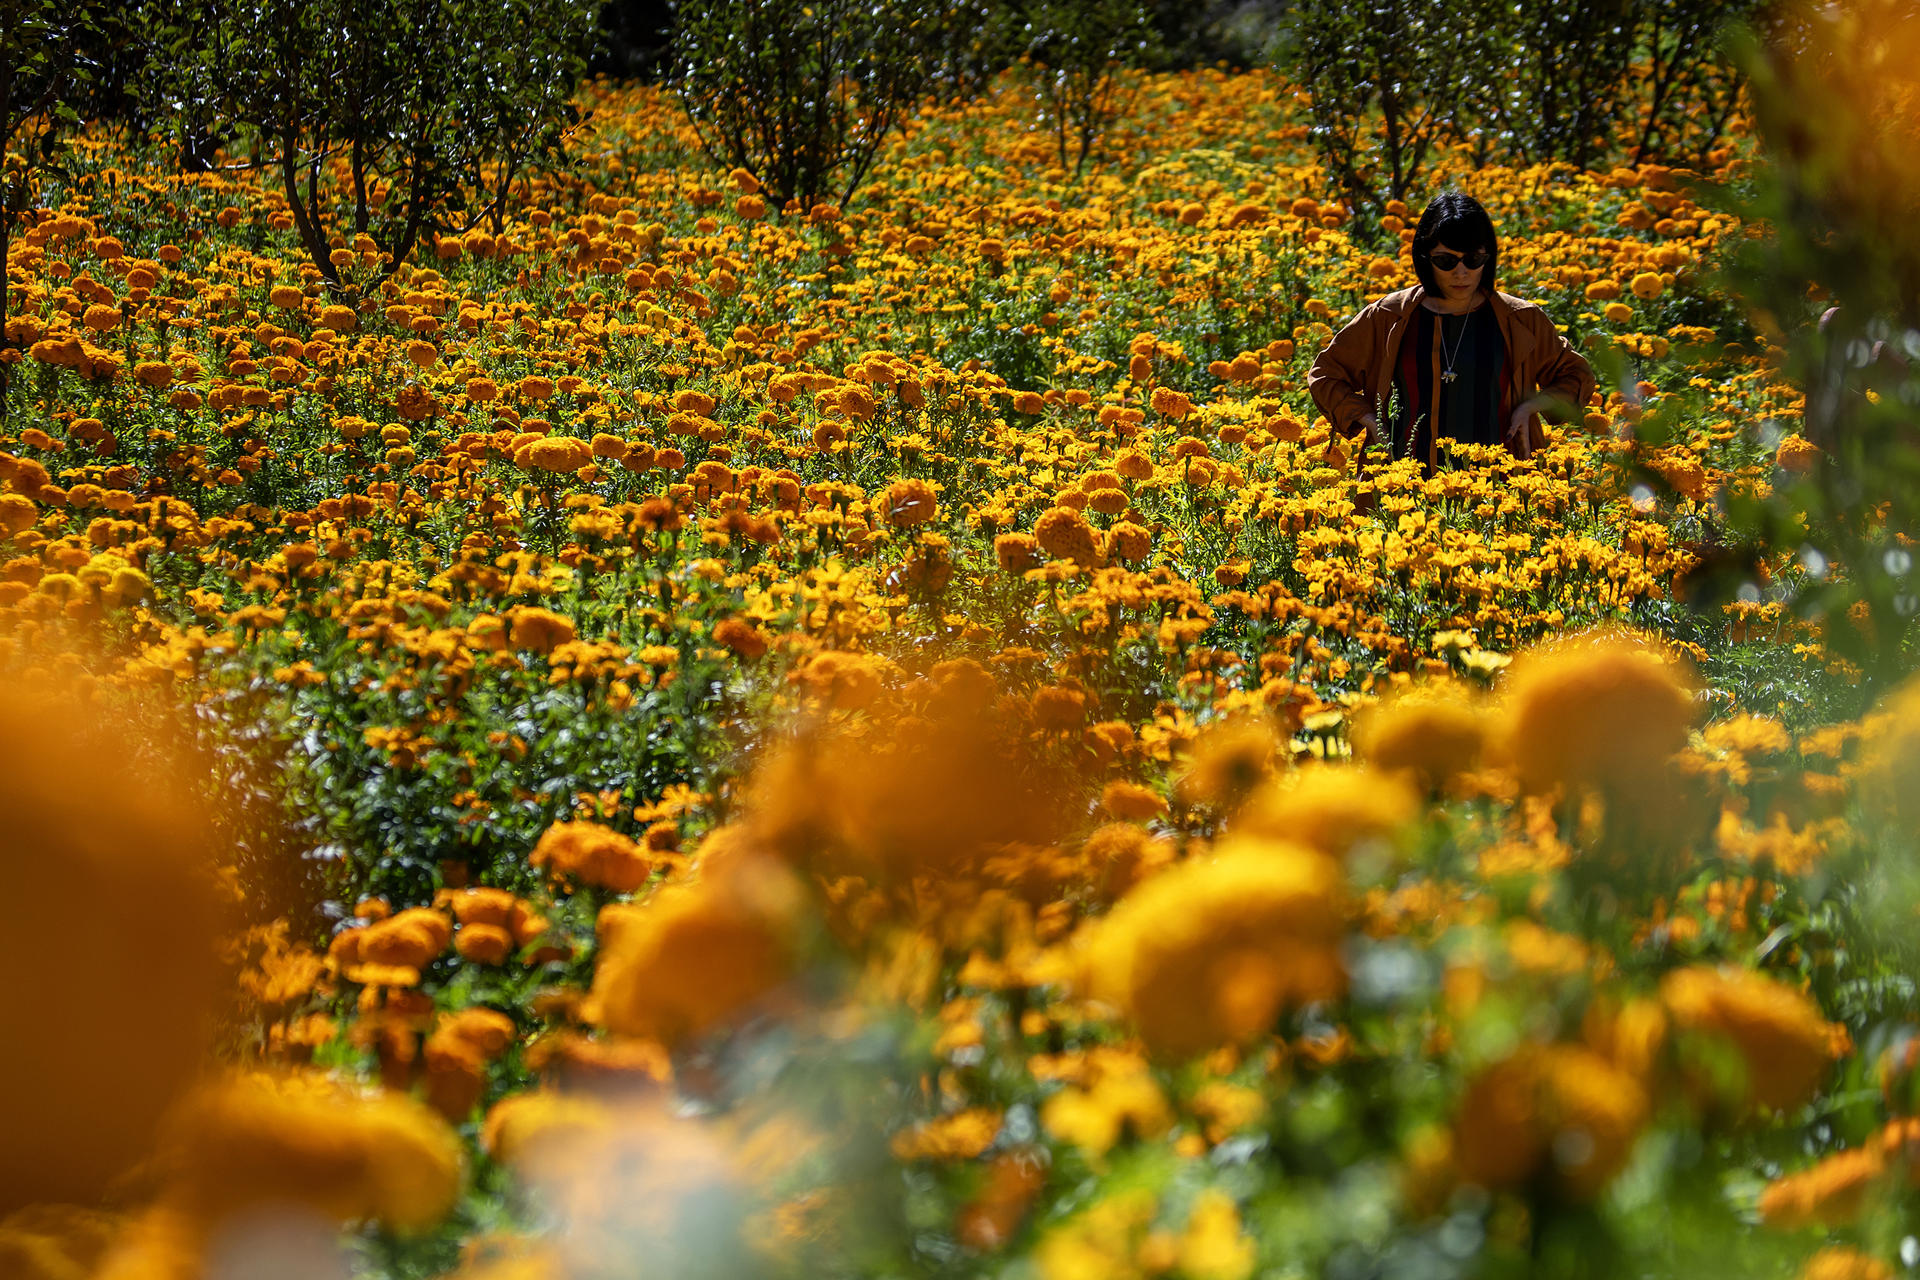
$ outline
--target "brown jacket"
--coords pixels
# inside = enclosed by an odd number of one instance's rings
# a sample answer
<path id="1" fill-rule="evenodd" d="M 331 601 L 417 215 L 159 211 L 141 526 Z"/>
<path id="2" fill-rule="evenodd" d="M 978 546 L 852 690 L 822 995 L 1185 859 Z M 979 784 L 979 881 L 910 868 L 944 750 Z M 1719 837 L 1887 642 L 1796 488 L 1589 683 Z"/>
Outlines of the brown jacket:
<path id="1" fill-rule="evenodd" d="M 1426 290 L 1421 285 L 1386 295 L 1366 307 L 1320 350 L 1308 375 L 1308 391 L 1339 435 L 1351 436 L 1364 431 L 1356 420 L 1385 404 L 1393 388 L 1393 370 L 1401 341 Z M 1596 381 L 1590 365 L 1557 330 L 1547 313 L 1538 305 L 1495 291 L 1490 302 L 1508 354 L 1508 403 L 1515 406 L 1541 392 L 1564 401 L 1577 413 L 1595 391 Z M 1514 450 L 1526 457 L 1546 442 L 1540 414 L 1530 418 L 1525 448 Z"/>

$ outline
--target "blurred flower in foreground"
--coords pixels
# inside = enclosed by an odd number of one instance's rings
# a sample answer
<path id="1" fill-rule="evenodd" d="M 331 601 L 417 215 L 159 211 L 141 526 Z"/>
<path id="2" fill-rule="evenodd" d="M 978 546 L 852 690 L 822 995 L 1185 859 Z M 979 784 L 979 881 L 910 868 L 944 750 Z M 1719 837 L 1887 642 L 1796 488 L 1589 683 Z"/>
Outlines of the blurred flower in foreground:
<path id="1" fill-rule="evenodd" d="M 1283 1006 L 1334 997 L 1346 989 L 1339 949 L 1344 930 L 1339 863 L 1316 850 L 1272 840 L 1248 838 L 1225 843 L 1214 856 L 1180 863 L 1136 887 L 1093 929 L 1082 961 L 1089 992 L 1123 1010 L 1155 1053 L 1175 1059 L 1251 1038 L 1267 1030 Z"/>
<path id="2" fill-rule="evenodd" d="M 35 1201 L 91 1202 L 149 1150 L 162 1112 L 200 1065 L 216 983 L 214 882 L 206 830 L 180 779 L 163 763 L 147 764 L 101 708 L 74 698 L 9 692 L 0 696 L 0 805 L 8 815 L 0 842 L 0 969 L 10 976 L 0 991 L 0 1015 L 10 1046 L 0 1057 L 0 1212 Z"/>

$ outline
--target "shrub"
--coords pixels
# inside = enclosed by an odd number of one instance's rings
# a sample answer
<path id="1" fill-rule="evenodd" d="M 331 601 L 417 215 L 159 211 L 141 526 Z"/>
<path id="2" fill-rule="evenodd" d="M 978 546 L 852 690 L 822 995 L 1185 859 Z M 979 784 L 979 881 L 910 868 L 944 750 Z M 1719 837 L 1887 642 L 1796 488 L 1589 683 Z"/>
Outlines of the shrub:
<path id="1" fill-rule="evenodd" d="M 717 165 L 745 170 L 772 196 L 776 207 L 796 200 L 803 210 L 821 202 L 847 203 L 867 177 L 888 138 L 917 105 L 933 81 L 936 58 L 950 24 L 921 5 L 902 0 L 721 0 L 678 7 L 678 90 L 705 150 Z"/>
<path id="2" fill-rule="evenodd" d="M 314 265 L 335 289 L 347 290 L 391 276 L 428 232 L 463 233 L 499 211 L 513 181 L 560 146 L 592 11 L 574 0 L 513 0 L 501 5 L 455 0 L 161 0 L 158 26 L 172 42 L 172 73 L 156 80 L 155 91 L 235 132 L 252 147 L 256 161 L 274 168 L 300 238 Z M 344 266 L 333 258 L 342 247 L 356 260 Z"/>

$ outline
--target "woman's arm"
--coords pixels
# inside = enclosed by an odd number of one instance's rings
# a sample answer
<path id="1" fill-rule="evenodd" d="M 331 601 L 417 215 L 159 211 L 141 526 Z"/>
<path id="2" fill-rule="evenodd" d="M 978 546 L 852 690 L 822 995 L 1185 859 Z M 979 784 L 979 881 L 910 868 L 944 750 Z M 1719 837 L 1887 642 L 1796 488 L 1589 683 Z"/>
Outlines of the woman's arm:
<path id="1" fill-rule="evenodd" d="M 1538 394 L 1532 398 L 1537 408 L 1544 412 L 1560 407 L 1561 402 L 1571 406 L 1574 413 L 1580 412 L 1594 393 L 1597 383 L 1590 364 L 1557 329 L 1544 311 L 1537 311 L 1534 318 L 1543 354 L 1537 380 Z M 1566 414 L 1550 414 L 1556 421 L 1565 420 Z"/>
<path id="2" fill-rule="evenodd" d="M 1347 323 L 1317 355 L 1307 377 L 1308 390 L 1317 407 L 1329 419 L 1336 435 L 1351 435 L 1373 429 L 1374 407 L 1366 401 L 1364 390 L 1376 356 L 1379 328 L 1372 304 Z"/>

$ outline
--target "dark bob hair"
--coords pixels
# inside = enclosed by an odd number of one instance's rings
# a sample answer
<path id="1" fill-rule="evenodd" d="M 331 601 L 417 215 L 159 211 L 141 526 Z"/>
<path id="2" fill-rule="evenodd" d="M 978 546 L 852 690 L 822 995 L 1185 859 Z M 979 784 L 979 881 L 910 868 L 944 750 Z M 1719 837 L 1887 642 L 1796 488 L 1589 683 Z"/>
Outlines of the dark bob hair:
<path id="1" fill-rule="evenodd" d="M 1498 239 L 1490 216 L 1476 199 L 1457 190 L 1448 190 L 1433 199 L 1420 217 L 1411 246 L 1414 267 L 1419 280 L 1429 293 L 1440 293 L 1429 255 L 1441 243 L 1464 253 L 1482 247 L 1490 254 L 1480 279 L 1480 287 L 1490 293 L 1495 290 L 1499 255 Z"/>

